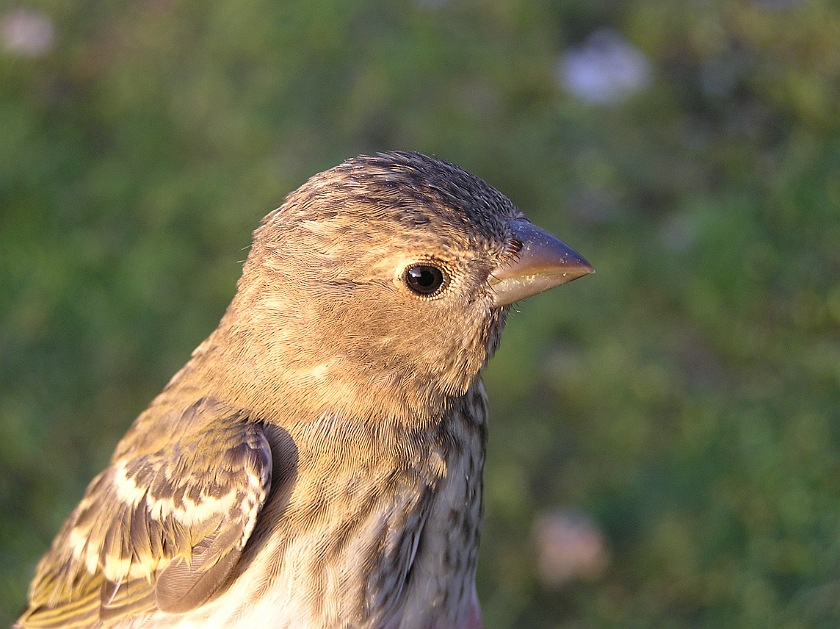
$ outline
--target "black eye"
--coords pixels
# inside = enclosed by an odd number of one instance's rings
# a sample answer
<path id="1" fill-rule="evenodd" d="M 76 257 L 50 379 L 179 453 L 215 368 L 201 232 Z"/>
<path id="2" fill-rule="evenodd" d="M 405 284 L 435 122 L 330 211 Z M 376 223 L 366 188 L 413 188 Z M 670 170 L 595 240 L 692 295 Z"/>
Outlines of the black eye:
<path id="1" fill-rule="evenodd" d="M 405 282 L 411 290 L 420 295 L 426 296 L 431 295 L 438 291 L 445 282 L 445 277 L 443 271 L 437 267 L 427 264 L 420 264 L 409 267 L 406 271 L 405 276 Z"/>

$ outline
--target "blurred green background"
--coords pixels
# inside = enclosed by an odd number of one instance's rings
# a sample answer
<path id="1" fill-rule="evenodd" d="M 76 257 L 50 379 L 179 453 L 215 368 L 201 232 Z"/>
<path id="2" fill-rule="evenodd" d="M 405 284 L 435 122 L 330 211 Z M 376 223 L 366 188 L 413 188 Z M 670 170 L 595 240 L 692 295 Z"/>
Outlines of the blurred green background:
<path id="1" fill-rule="evenodd" d="M 0 625 L 10 623 L 22 608 L 35 563 L 125 429 L 215 325 L 232 295 L 250 237 L 260 218 L 309 176 L 354 155 L 388 149 L 419 150 L 458 163 L 503 191 L 538 224 L 558 234 L 594 263 L 598 274 L 520 304 L 509 321 L 501 349 L 486 373 L 492 416 L 479 586 L 487 629 L 569 627 L 840 627 L 840 164 L 840 4 L 826 1 L 388 0 L 369 1 L 183 0 L 23 0 L 0 5 Z"/>

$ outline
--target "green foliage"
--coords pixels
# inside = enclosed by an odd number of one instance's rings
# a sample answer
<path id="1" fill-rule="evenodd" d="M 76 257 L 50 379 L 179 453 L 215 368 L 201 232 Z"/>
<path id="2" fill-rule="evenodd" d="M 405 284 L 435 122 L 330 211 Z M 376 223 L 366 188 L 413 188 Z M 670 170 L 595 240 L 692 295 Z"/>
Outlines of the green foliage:
<path id="1" fill-rule="evenodd" d="M 518 305 L 486 377 L 492 412 L 485 529 L 479 579 L 487 627 L 835 627 L 840 621 L 840 156 L 840 7 L 820 0 L 561 2 L 549 0 L 308 2 L 159 0 L 130 3 L 33 1 L 54 24 L 55 46 L 41 57 L 0 52 L 0 566 L 0 624 L 9 624 L 22 607 L 34 564 L 128 425 L 216 323 L 233 292 L 251 229 L 306 177 L 361 152 L 401 148 L 437 154 L 485 178 L 512 198 L 534 221 L 558 234 L 594 263 L 598 274 Z M 653 67 L 653 83 L 621 103 L 593 105 L 574 98 L 557 83 L 558 58 L 604 26 L 616 30 L 646 55 Z M 557 592 L 539 581 L 531 532 L 536 515 L 557 506 L 585 511 L 604 529 L 612 563 L 599 580 L 570 582 Z"/>

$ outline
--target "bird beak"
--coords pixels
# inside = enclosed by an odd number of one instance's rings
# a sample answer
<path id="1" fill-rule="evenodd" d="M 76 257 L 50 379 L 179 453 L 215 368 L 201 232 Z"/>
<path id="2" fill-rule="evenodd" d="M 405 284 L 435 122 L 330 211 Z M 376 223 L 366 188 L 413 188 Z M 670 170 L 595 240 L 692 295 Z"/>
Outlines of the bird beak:
<path id="1" fill-rule="evenodd" d="M 592 266 L 581 256 L 567 245 L 547 232 L 538 228 L 526 219 L 516 219 L 509 222 L 514 240 L 519 242 L 522 246 L 516 258 L 497 267 L 490 275 L 489 282 L 494 295 L 494 306 L 500 307 L 534 295 L 594 272 Z"/>

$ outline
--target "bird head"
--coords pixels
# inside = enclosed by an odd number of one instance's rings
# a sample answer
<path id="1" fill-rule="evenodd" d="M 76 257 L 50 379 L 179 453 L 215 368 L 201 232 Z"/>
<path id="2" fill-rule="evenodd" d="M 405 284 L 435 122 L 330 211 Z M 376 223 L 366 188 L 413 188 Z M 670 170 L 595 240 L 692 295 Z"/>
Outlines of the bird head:
<path id="1" fill-rule="evenodd" d="M 310 397 L 314 410 L 353 408 L 374 416 L 400 408 L 407 418 L 431 416 L 452 397 L 465 393 L 495 351 L 510 303 L 592 272 L 587 262 L 562 242 L 531 224 L 509 199 L 477 177 L 444 161 L 416 153 L 393 153 L 357 157 L 309 179 L 259 226 L 234 299 L 219 328 L 230 348 L 229 364 L 243 372 L 229 381 L 241 389 L 271 390 L 279 406 L 290 391 L 297 402 Z"/>

